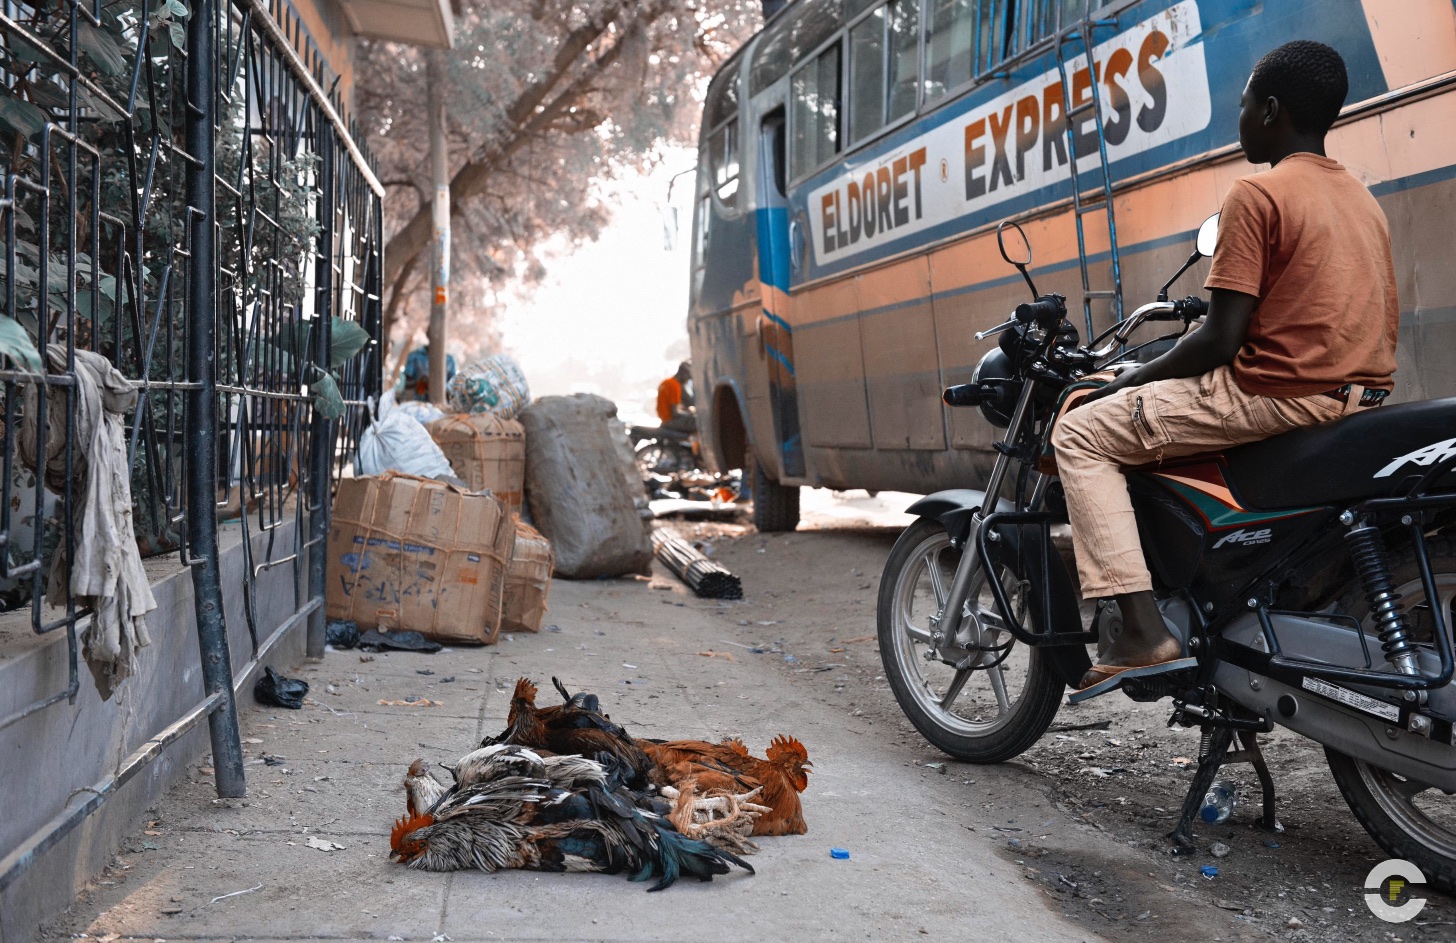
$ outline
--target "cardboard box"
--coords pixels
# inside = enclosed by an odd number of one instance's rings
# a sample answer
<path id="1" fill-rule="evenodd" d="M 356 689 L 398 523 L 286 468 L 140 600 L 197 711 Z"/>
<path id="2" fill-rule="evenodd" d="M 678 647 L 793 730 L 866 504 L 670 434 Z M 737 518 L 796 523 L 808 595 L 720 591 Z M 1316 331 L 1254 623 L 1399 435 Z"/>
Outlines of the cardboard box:
<path id="1" fill-rule="evenodd" d="M 525 436 L 523 426 L 515 420 L 505 420 L 489 413 L 448 415 L 427 425 L 428 430 L 445 455 L 458 477 L 465 481 L 472 490 L 489 490 L 506 503 L 513 514 L 519 514 L 523 503 L 525 468 Z"/>
<path id="2" fill-rule="evenodd" d="M 532 527 L 517 519 L 515 547 L 506 580 L 501 627 L 506 631 L 539 632 L 547 609 L 547 599 L 554 566 L 554 554 L 549 540 Z"/>
<path id="3" fill-rule="evenodd" d="M 341 480 L 335 497 L 327 549 L 328 583 L 326 598 L 328 618 L 353 620 L 363 628 L 416 630 L 439 641 L 489 643 L 499 632 L 505 580 L 514 549 L 515 527 L 505 504 L 492 495 L 471 493 L 441 482 L 398 473 L 387 473 L 382 476 Z"/>

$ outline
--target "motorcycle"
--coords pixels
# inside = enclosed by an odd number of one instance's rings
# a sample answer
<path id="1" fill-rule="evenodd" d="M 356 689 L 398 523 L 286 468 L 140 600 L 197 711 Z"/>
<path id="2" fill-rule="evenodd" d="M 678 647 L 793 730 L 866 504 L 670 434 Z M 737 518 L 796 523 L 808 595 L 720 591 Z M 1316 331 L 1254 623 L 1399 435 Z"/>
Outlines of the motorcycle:
<path id="1" fill-rule="evenodd" d="M 630 425 L 628 433 L 647 496 L 652 500 L 667 499 L 707 502 L 717 507 L 730 505 L 739 500 L 742 489 L 742 472 L 737 470 L 724 474 L 714 474 L 700 468 L 696 440 L 692 433 L 667 427 Z"/>
<path id="2" fill-rule="evenodd" d="M 1257 738 L 1280 725 L 1321 745 L 1336 783 L 1355 816 L 1386 853 L 1415 862 L 1433 886 L 1456 892 L 1456 711 L 1451 628 L 1456 612 L 1456 397 L 1381 407 L 1234 448 L 1128 469 L 1127 480 L 1160 610 L 1196 667 L 1122 683 L 1121 690 L 1135 701 L 1172 700 L 1170 723 L 1202 729 L 1199 764 L 1171 838 L 1179 850 L 1193 847 L 1192 818 L 1225 762 L 1251 762 L 1264 793 L 1259 826 L 1279 831 L 1274 786 Z M 1198 259 L 1212 254 L 1218 233 L 1216 214 L 1199 229 L 1196 249 L 1151 302 L 1083 345 L 1059 295 L 1038 293 L 1029 268 L 1032 248 L 1020 226 L 1004 222 L 997 233 L 1001 256 L 1018 270 L 1033 295 L 1002 324 L 974 336 L 999 338 L 966 383 L 943 391 L 948 406 L 977 408 L 1004 433 L 984 490 L 956 489 L 929 495 L 908 508 L 918 519 L 900 535 L 885 565 L 877 606 L 878 641 L 887 679 L 902 709 L 928 742 L 958 760 L 991 764 L 1016 756 L 1038 741 L 1091 662 L 1088 645 L 1107 645 L 1121 624 L 1116 604 L 1099 603 L 1086 626 L 1073 582 L 1049 532 L 1068 518 L 1048 442 L 1069 395 L 1107 382 L 1105 369 L 1136 359 L 1127 342 L 1144 323 L 1181 322 L 1180 329 L 1149 343 L 1176 341 L 1208 308 L 1196 296 L 1169 302 L 1168 289 Z"/>

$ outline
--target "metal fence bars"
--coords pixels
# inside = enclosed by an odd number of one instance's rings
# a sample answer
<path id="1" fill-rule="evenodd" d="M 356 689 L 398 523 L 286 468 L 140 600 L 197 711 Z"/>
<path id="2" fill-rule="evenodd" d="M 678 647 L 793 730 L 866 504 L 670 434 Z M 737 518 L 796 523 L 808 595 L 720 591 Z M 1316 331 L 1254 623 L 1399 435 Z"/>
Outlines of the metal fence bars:
<path id="1" fill-rule="evenodd" d="M 80 639 L 90 615 L 64 581 L 48 580 L 54 561 L 74 558 L 84 456 L 76 440 L 79 356 L 103 356 L 137 391 L 125 435 L 137 542 L 144 556 L 174 553 L 193 573 L 206 700 L 120 764 L 112 775 L 0 864 L 0 889 L 142 766 L 204 716 L 210 718 L 219 795 L 241 795 L 243 778 L 218 568 L 218 520 L 237 520 L 248 570 L 244 605 L 253 663 L 300 620 L 309 620 L 309 652 L 322 653 L 324 547 L 331 484 L 367 420 L 365 398 L 378 393 L 382 189 L 327 91 L 316 53 L 311 70 L 262 0 L 3 0 L 0 93 L 0 223 L 5 247 L 0 269 L 0 392 L 3 396 L 3 501 L 0 505 L 0 610 L 28 610 L 34 633 L 65 631 L 70 656 L 68 685 L 0 719 L 0 730 L 63 700 L 74 702 L 80 685 Z M 265 639 L 251 578 L 274 567 L 291 567 L 294 612 Z M 267 532 L 262 559 L 254 559 L 253 536 Z"/>

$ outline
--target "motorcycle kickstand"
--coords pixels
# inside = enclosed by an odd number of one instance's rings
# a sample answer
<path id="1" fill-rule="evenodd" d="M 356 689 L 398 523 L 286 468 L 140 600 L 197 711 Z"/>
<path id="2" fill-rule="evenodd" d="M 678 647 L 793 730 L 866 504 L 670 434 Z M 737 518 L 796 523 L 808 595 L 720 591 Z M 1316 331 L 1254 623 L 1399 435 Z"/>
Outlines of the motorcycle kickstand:
<path id="1" fill-rule="evenodd" d="M 1253 731 L 1239 731 L 1238 735 L 1241 745 L 1241 749 L 1225 757 L 1224 763 L 1246 762 L 1253 766 L 1260 783 L 1262 802 L 1262 815 L 1254 824 L 1263 831 L 1277 834 L 1283 832 L 1284 828 L 1277 818 L 1277 805 L 1273 780 L 1257 739 L 1257 733 Z"/>
<path id="2" fill-rule="evenodd" d="M 1187 854 L 1195 848 L 1191 824 L 1201 808 L 1202 801 L 1211 787 L 1233 741 L 1234 731 L 1227 727 L 1216 727 L 1209 734 L 1207 747 L 1200 759 L 1199 766 L 1185 798 L 1177 827 L 1167 836 L 1175 843 L 1174 854 Z"/>

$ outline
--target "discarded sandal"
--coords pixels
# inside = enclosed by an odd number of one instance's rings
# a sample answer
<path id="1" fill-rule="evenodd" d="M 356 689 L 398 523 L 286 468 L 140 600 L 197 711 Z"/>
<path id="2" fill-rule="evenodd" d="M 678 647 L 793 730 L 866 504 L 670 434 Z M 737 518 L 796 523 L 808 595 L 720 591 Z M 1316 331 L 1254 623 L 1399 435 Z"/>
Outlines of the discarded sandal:
<path id="1" fill-rule="evenodd" d="M 1102 676 L 1099 680 L 1069 695 L 1068 702 L 1075 704 L 1111 691 L 1120 686 L 1126 680 L 1154 676 L 1195 667 L 1197 663 L 1197 658 L 1185 657 L 1146 666 L 1130 667 L 1096 665 L 1088 673 Z"/>

